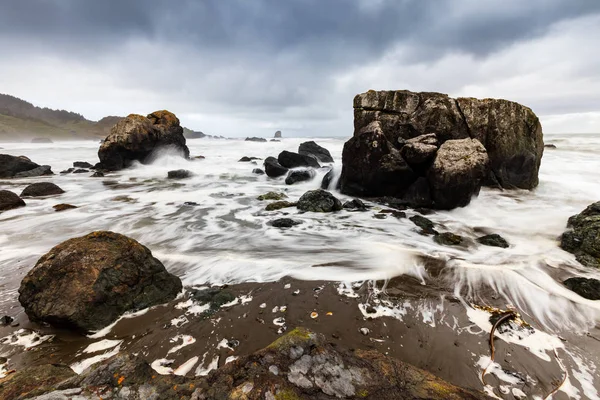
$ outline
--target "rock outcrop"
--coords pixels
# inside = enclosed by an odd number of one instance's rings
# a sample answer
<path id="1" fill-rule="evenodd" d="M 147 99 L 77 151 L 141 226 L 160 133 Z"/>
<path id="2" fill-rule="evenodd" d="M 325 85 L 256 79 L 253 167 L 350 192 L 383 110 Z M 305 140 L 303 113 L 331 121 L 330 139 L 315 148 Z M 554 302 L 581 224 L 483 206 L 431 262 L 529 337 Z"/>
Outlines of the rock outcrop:
<path id="1" fill-rule="evenodd" d="M 21 197 L 37 197 L 54 195 L 58 195 L 64 193 L 64 190 L 55 184 L 50 182 L 39 182 L 28 185 L 21 193 Z"/>
<path id="2" fill-rule="evenodd" d="M 24 201 L 16 194 L 10 191 L 6 190 L 0 190 L 0 212 L 17 208 L 22 207 L 26 205 Z"/>
<path id="3" fill-rule="evenodd" d="M 160 261 L 153 257 L 149 249 L 132 239 L 113 232 L 100 231 L 81 237 L 68 240 L 55 247 L 42 257 L 22 281 L 19 290 L 19 300 L 29 318 L 33 321 L 48 323 L 55 326 L 69 328 L 84 332 L 98 330 L 112 323 L 124 312 L 138 310 L 172 300 L 182 289 L 181 281 L 175 276 L 168 273 Z"/>
<path id="4" fill-rule="evenodd" d="M 112 128 L 111 132 L 101 145 L 98 154 L 100 161 L 99 168 L 109 170 L 119 170 L 127 167 L 134 161 L 147 162 L 154 151 L 160 148 L 168 148 L 176 150 L 185 158 L 189 158 L 189 150 L 178 118 L 170 112 L 164 110 L 154 112 L 146 117 L 136 114 L 132 114 L 121 120 Z"/>
<path id="5" fill-rule="evenodd" d="M 562 234 L 561 241 L 561 247 L 565 250 L 576 255 L 577 260 L 582 264 L 591 267 L 600 268 L 600 201 L 590 205 L 582 212 L 569 218 L 567 227 L 572 228 Z"/>
<path id="6" fill-rule="evenodd" d="M 41 166 L 30 160 L 26 157 L 22 156 L 19 157 L 5 154 L 0 154 L 0 178 L 18 178 L 48 175 L 53 175 L 50 166 Z"/>
<path id="7" fill-rule="evenodd" d="M 298 153 L 302 155 L 310 156 L 316 159 L 317 161 L 325 163 L 333 163 L 334 161 L 329 151 L 325 148 L 319 145 L 313 141 L 308 141 L 310 142 L 305 142 L 299 145 Z"/>
<path id="8" fill-rule="evenodd" d="M 278 160 L 274 157 L 267 157 L 264 162 L 264 166 L 266 175 L 272 178 L 280 177 L 288 173 L 288 168 L 281 165 Z"/>
<path id="9" fill-rule="evenodd" d="M 86 370 L 80 375 L 76 375 L 65 366 L 51 366 L 31 367 L 0 380 L 0 398 L 7 400 L 25 398 L 34 400 L 65 399 L 88 399 L 111 398 L 128 400 L 151 399 L 182 400 L 243 399 L 247 400 L 306 399 L 322 400 L 329 399 L 343 399 L 402 400 L 406 399 L 455 400 L 491 399 L 483 393 L 459 388 L 423 370 L 373 350 L 348 350 L 334 344 L 323 335 L 303 328 L 296 328 L 263 349 L 230 362 L 205 377 L 188 378 L 174 375 L 157 375 L 141 356 L 121 354 L 99 363 Z"/>
<path id="10" fill-rule="evenodd" d="M 544 148 L 542 129 L 537 116 L 527 107 L 506 100 L 461 98 L 455 99 L 441 93 L 415 93 L 407 91 L 370 91 L 356 96 L 354 100 L 354 136 L 345 144 L 343 154 L 343 167 L 340 183 L 341 191 L 350 195 L 368 197 L 389 196 L 404 200 L 407 205 L 441 208 L 451 208 L 468 204 L 470 197 L 478 192 L 481 185 L 493 185 L 508 188 L 532 189 L 538 185 L 538 173 Z M 470 171 L 460 172 L 475 178 L 476 184 L 466 185 L 467 192 L 460 195 L 460 201 L 438 201 L 440 186 L 446 179 L 433 165 L 440 166 L 448 149 L 447 142 L 452 142 L 453 153 L 467 155 L 477 146 L 477 164 L 465 158 L 461 159 L 463 167 L 471 167 Z M 447 150 L 440 155 L 438 150 L 442 147 Z"/>

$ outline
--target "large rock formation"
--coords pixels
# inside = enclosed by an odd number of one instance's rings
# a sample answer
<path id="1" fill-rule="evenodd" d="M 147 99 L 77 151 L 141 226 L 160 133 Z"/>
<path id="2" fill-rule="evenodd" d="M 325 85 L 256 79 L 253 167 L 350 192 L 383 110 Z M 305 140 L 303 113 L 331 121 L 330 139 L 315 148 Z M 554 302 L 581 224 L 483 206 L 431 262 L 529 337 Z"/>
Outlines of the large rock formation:
<path id="1" fill-rule="evenodd" d="M 582 212 L 569 218 L 568 223 L 569 230 L 563 233 L 561 240 L 561 248 L 576 255 L 577 260 L 582 264 L 591 267 L 600 268 L 600 201 L 590 205 Z"/>
<path id="2" fill-rule="evenodd" d="M 454 153 L 467 155 L 470 147 L 476 146 L 480 155 L 478 163 L 465 162 L 461 168 L 469 166 L 473 169 L 460 175 L 477 177 L 479 183 L 498 185 L 504 188 L 516 188 L 531 189 L 537 186 L 539 169 L 544 146 L 541 126 L 537 117 L 529 108 L 507 100 L 460 98 L 455 100 L 441 93 L 415 93 L 407 91 L 370 91 L 356 96 L 354 100 L 354 135 L 344 146 L 343 167 L 340 183 L 342 192 L 352 195 L 370 197 L 391 196 L 406 200 L 407 204 L 445 208 L 450 208 L 466 204 L 471 195 L 477 193 L 479 189 L 471 185 L 460 201 L 438 203 L 432 193 L 440 189 L 440 184 L 447 178 L 438 176 L 442 171 L 432 165 L 442 166 L 438 148 L 449 141 L 457 141 L 452 146 Z M 482 162 L 485 166 L 484 177 L 480 178 Z M 483 146 L 477 146 L 473 140 L 479 141 Z"/>
<path id="3" fill-rule="evenodd" d="M 85 332 L 101 329 L 114 321 L 124 312 L 142 309 L 171 300 L 181 291 L 182 285 L 180 279 L 168 273 L 160 261 L 153 257 L 151 251 L 134 240 L 120 234 L 100 231 L 85 236 L 68 240 L 58 245 L 40 259 L 35 266 L 24 278 L 19 289 L 19 300 L 29 318 L 33 321 L 45 322 L 56 326 L 71 328 Z"/>
<path id="4" fill-rule="evenodd" d="M 34 176 L 49 175 L 53 175 L 50 166 L 41 166 L 23 156 L 18 156 L 20 157 L 4 154 L 0 154 L 0 178 L 17 178 Z"/>
<path id="5" fill-rule="evenodd" d="M 112 128 L 111 132 L 102 144 L 98 152 L 101 168 L 109 170 L 119 170 L 128 166 L 134 161 L 147 162 L 151 154 L 158 148 L 171 148 L 180 152 L 185 158 L 189 158 L 189 150 L 178 118 L 170 112 L 165 110 L 153 112 L 146 117 L 136 114 L 132 114 L 121 120 Z"/>

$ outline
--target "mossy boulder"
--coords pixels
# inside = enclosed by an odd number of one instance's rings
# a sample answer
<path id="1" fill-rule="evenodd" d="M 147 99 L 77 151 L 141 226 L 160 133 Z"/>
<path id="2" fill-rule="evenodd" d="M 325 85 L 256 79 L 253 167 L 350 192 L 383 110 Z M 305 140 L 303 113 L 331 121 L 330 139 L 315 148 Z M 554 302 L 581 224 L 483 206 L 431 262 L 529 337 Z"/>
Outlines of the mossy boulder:
<path id="1" fill-rule="evenodd" d="M 182 289 L 181 281 L 175 276 L 167 272 L 161 262 L 153 257 L 149 249 L 132 239 L 116 233 L 104 231 L 98 231 L 85 236 L 68 240 L 55 247 L 42 257 L 22 281 L 19 290 L 19 300 L 30 320 L 86 332 L 100 329 L 115 321 L 124 312 L 142 309 L 172 300 Z"/>
<path id="2" fill-rule="evenodd" d="M 279 201 L 287 198 L 287 195 L 284 193 L 273 192 L 271 191 L 257 197 L 257 199 L 261 201 L 270 200 Z"/>
<path id="3" fill-rule="evenodd" d="M 569 218 L 568 223 L 569 230 L 563 233 L 561 240 L 561 246 L 564 250 L 572 253 L 576 255 L 578 261 L 587 266 L 600 268 L 600 202 L 596 202 L 589 206 L 582 212 Z"/>
<path id="4" fill-rule="evenodd" d="M 330 212 L 339 211 L 343 209 L 341 201 L 329 192 L 321 189 L 309 191 L 301 196 L 297 204 L 297 208 L 302 211 L 309 212 Z"/>
<path id="5" fill-rule="evenodd" d="M 434 241 L 438 244 L 448 246 L 454 246 L 461 245 L 463 242 L 463 237 L 450 232 L 443 232 L 445 233 L 440 233 L 435 235 L 434 237 Z"/>
<path id="6" fill-rule="evenodd" d="M 507 248 L 510 246 L 508 242 L 501 236 L 497 234 L 490 234 L 478 238 L 476 239 L 478 243 L 482 244 L 482 245 L 494 247 Z"/>

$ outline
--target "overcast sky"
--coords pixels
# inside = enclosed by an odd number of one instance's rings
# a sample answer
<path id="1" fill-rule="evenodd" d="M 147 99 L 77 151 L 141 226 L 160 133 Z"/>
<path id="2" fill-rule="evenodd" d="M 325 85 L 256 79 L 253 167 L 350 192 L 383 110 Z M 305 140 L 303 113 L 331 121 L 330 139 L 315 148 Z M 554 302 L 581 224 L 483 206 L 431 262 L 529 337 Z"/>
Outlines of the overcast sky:
<path id="1" fill-rule="evenodd" d="M 75 111 L 94 121 L 106 115 L 146 114 L 159 108 L 175 112 L 185 126 L 212 134 L 231 136 L 270 136 L 279 128 L 288 136 L 351 136 L 353 95 L 371 89 L 402 89 L 444 92 L 453 96 L 502 97 L 528 105 L 541 117 L 545 132 L 600 132 L 600 0 L 176 0 L 0 0 L 0 93 L 12 94 L 38 105 Z"/>

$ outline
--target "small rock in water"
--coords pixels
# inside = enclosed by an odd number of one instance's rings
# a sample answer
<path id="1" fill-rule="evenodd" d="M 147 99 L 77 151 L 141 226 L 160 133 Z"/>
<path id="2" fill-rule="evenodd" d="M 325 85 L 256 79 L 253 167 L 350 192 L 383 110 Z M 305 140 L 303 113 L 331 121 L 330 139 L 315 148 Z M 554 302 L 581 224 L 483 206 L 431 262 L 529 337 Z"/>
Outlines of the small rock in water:
<path id="1" fill-rule="evenodd" d="M 78 168 L 84 168 L 88 169 L 93 167 L 93 165 L 87 162 L 77 161 L 73 163 L 73 167 Z"/>
<path id="2" fill-rule="evenodd" d="M 184 202 L 184 205 L 189 206 L 198 206 L 199 204 L 195 202 Z"/>
<path id="3" fill-rule="evenodd" d="M 193 175 L 191 171 L 183 169 L 178 170 L 168 171 L 168 179 L 183 179 L 191 177 Z"/>
<path id="4" fill-rule="evenodd" d="M 422 229 L 422 232 L 429 235 L 432 234 L 437 234 L 437 232 L 434 228 L 434 223 L 430 220 L 429 219 L 419 215 L 415 215 L 409 218 L 416 226 L 417 226 Z"/>
<path id="5" fill-rule="evenodd" d="M 545 144 L 544 147 L 547 148 L 552 149 L 556 149 L 557 147 L 556 145 L 552 144 Z"/>
<path id="6" fill-rule="evenodd" d="M 445 232 L 440 234 L 436 234 L 434 237 L 434 241 L 439 244 L 442 245 L 451 246 L 460 245 L 463 241 L 463 237 L 449 232 Z"/>
<path id="7" fill-rule="evenodd" d="M 11 324 L 14 320 L 11 316 L 6 315 L 1 317 L 0 318 L 0 326 L 7 326 Z"/>
<path id="8" fill-rule="evenodd" d="M 260 158 L 256 157 L 252 157 L 244 156 L 237 162 L 249 162 L 255 160 L 260 160 Z"/>
<path id="9" fill-rule="evenodd" d="M 77 169 L 73 171 L 74 174 L 85 173 L 91 172 L 87 169 Z"/>
<path id="10" fill-rule="evenodd" d="M 255 174 L 260 175 L 264 175 L 265 173 L 262 169 L 256 168 L 252 170 L 252 173 Z"/>
<path id="11" fill-rule="evenodd" d="M 59 173 L 62 175 L 71 173 L 76 169 L 74 168 L 69 168 L 66 170 L 64 170 Z"/>
<path id="12" fill-rule="evenodd" d="M 269 192 L 258 196 L 257 199 L 261 201 L 270 200 L 282 200 L 288 197 L 287 196 L 287 195 L 283 193 L 271 192 Z"/>
<path id="13" fill-rule="evenodd" d="M 600 300 L 600 280 L 589 278 L 577 277 L 573 277 L 568 279 L 563 282 L 565 286 L 574 292 L 587 299 L 592 300 Z"/>
<path id="14" fill-rule="evenodd" d="M 297 204 L 298 209 L 302 211 L 313 212 L 332 212 L 342 210 L 342 205 L 339 199 L 338 199 L 329 192 L 321 189 L 314 190 L 309 191 L 302 195 Z"/>
<path id="15" fill-rule="evenodd" d="M 343 208 L 345 209 L 359 211 L 367 211 L 369 207 L 360 200 L 358 199 L 355 199 L 348 201 L 343 204 Z"/>
<path id="16" fill-rule="evenodd" d="M 75 209 L 79 207 L 69 204 L 58 204 L 54 206 L 53 207 L 56 212 L 66 211 L 65 210 L 71 209 Z"/>
<path id="17" fill-rule="evenodd" d="M 310 169 L 304 170 L 296 170 L 290 171 L 288 175 L 285 180 L 286 185 L 291 185 L 299 182 L 308 181 L 314 178 L 316 174 L 314 170 Z"/>
<path id="18" fill-rule="evenodd" d="M 90 176 L 93 177 L 103 177 L 105 176 L 103 172 L 99 171 L 97 171 L 92 175 Z"/>
<path id="19" fill-rule="evenodd" d="M 277 219 L 270 222 L 270 225 L 277 228 L 290 228 L 297 225 L 302 224 L 302 221 L 298 221 L 290 218 L 279 218 L 281 219 Z"/>
<path id="20" fill-rule="evenodd" d="M 285 208 L 293 207 L 297 206 L 297 203 L 293 202 L 285 201 L 276 201 L 267 205 L 265 209 L 267 211 L 272 211 L 279 210 Z"/>
<path id="21" fill-rule="evenodd" d="M 483 245 L 497 247 L 506 248 L 510 247 L 508 243 L 504 238 L 497 234 L 491 234 L 476 238 L 477 242 Z"/>
<path id="22" fill-rule="evenodd" d="M 25 188 L 21 194 L 21 197 L 36 197 L 54 195 L 58 195 L 64 193 L 62 189 L 53 183 L 49 182 L 41 182 L 35 183 L 30 185 Z"/>
<path id="23" fill-rule="evenodd" d="M 255 137 L 248 137 L 244 140 L 246 141 L 259 142 L 267 142 L 267 139 L 263 138 Z"/>
<path id="24" fill-rule="evenodd" d="M 0 211 L 10 210 L 15 208 L 22 207 L 26 205 L 24 201 L 16 194 L 10 191 L 6 190 L 0 190 Z"/>
<path id="25" fill-rule="evenodd" d="M 383 209 L 385 210 L 382 210 L 377 214 L 382 215 L 391 215 L 398 219 L 406 218 L 406 213 L 402 211 L 387 209 Z"/>

